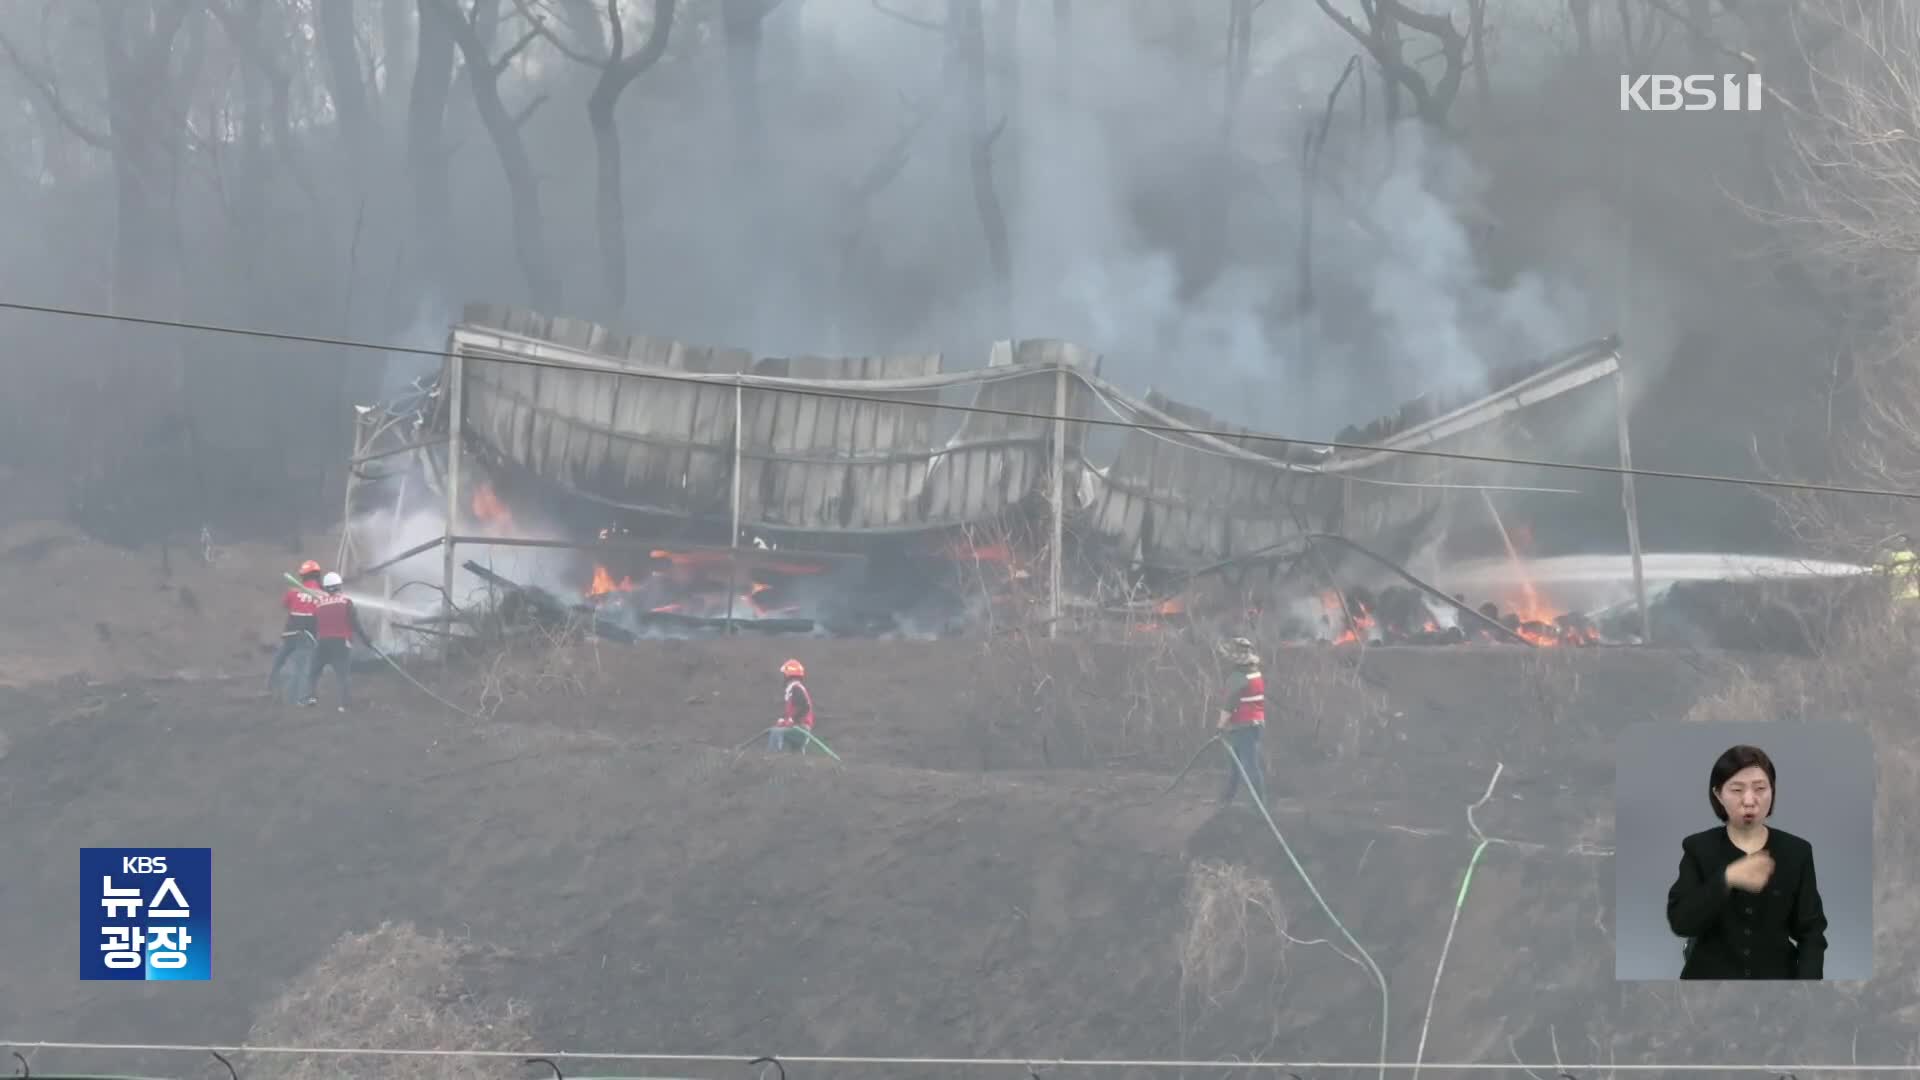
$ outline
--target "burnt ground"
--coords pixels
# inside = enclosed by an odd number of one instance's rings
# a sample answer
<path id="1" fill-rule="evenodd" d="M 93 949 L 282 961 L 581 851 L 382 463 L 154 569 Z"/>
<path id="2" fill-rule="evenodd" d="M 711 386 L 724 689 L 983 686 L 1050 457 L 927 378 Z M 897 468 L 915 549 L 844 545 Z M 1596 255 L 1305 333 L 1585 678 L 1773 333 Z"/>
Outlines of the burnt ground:
<path id="1" fill-rule="evenodd" d="M 395 677 L 363 679 L 368 706 L 348 715 L 283 708 L 260 700 L 253 677 L 0 689 L 0 794 L 10 866 L 0 885 L 1 1037 L 118 1042 L 240 1043 L 261 1007 L 343 936 L 404 920 L 463 942 L 466 991 L 490 1006 L 525 1005 L 532 1042 L 547 1048 L 799 1054 L 1373 1059 L 1379 1048 L 1379 998 L 1370 973 L 1315 940 L 1344 945 L 1252 810 L 1217 811 L 1222 762 L 1210 754 L 1169 797 L 1157 798 L 1204 735 L 1197 727 L 1146 732 L 1111 754 L 1013 734 L 994 704 L 1016 674 L 1002 655 L 950 643 L 807 642 L 824 735 L 846 762 L 732 752 L 766 724 L 787 642 L 602 645 L 573 655 L 585 690 L 515 698 L 484 724 L 443 709 Z M 1671 1025 L 1666 990 L 1618 994 L 1610 967 L 1612 737 L 1633 721 L 1676 718 L 1725 679 L 1726 659 L 1623 649 L 1401 648 L 1334 659 L 1331 649 L 1283 650 L 1269 669 L 1281 707 L 1265 749 L 1277 821 L 1316 884 L 1390 985 L 1389 1058 L 1411 1060 L 1459 880 L 1474 847 L 1465 816 L 1501 761 L 1502 779 L 1475 819 L 1492 837 L 1462 914 L 1427 1038 L 1425 1061 L 1529 1059 L 1591 1059 L 1610 1038 L 1619 1057 L 1717 1054 L 1724 1036 Z M 120 844 L 210 845 L 216 851 L 216 976 L 207 984 L 88 984 L 76 980 L 75 847 Z M 1196 934 L 1189 922 L 1189 874 L 1213 859 L 1270 882 L 1278 927 L 1258 905 L 1239 904 L 1245 922 Z M 182 1069 L 182 1062 L 40 1051 L 36 1068 Z M 474 674 L 420 666 L 445 693 L 472 702 Z M 1756 998 L 1721 1013 L 1736 1024 Z"/>

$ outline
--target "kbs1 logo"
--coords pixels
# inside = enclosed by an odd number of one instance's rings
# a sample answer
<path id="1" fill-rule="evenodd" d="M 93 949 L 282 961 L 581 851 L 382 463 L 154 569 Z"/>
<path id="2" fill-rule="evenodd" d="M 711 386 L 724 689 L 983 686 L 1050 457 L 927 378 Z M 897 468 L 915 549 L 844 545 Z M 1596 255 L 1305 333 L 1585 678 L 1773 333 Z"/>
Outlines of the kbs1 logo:
<path id="1" fill-rule="evenodd" d="M 211 977 L 211 848 L 81 848 L 80 853 L 80 976 L 82 980 L 205 981 Z"/>
<path id="2" fill-rule="evenodd" d="M 1743 75 L 1619 75 L 1620 111 L 1760 111 L 1763 94 L 1761 73 L 1754 72 Z"/>

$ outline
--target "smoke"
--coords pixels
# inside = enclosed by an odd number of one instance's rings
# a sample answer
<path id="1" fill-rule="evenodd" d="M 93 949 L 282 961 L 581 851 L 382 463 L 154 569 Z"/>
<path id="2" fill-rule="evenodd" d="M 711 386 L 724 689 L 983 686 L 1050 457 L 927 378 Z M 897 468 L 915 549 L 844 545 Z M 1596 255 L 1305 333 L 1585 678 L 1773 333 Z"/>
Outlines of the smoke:
<path id="1" fill-rule="evenodd" d="M 1383 131 L 1376 97 L 1363 126 L 1357 88 L 1342 95 L 1315 183 L 1311 309 L 1302 310 L 1298 248 L 1305 205 L 1300 144 L 1353 45 L 1317 11 L 1261 10 L 1261 40 L 1276 43 L 1255 59 L 1231 149 L 1219 137 L 1223 109 L 1212 21 L 1186 15 L 1129 15 L 1122 5 L 1075 6 L 1069 65 L 1044 5 L 1022 4 L 1018 40 L 1009 50 L 989 5 L 989 125 L 1004 124 L 993 144 L 994 190 L 1004 208 L 1012 259 L 1013 311 L 998 313 L 967 148 L 962 99 L 950 77 L 941 34 L 881 16 L 865 0 L 811 0 L 789 31 L 794 47 L 817 61 L 768 84 L 770 181 L 688 174 L 654 176 L 647 195 L 633 329 L 783 354 L 938 350 L 969 364 L 997 337 L 1069 338 L 1102 352 L 1107 375 L 1132 386 L 1155 385 L 1238 422 L 1329 438 L 1345 423 L 1363 423 L 1430 389 L 1483 386 L 1487 372 L 1605 334 L 1572 281 L 1546 270 L 1494 278 L 1477 247 L 1489 177 L 1460 149 L 1428 137 L 1414 124 Z M 648 138 L 660 153 L 722 159 L 733 150 L 728 119 L 718 106 L 658 119 Z M 849 195 L 924 107 L 927 113 L 896 178 L 865 202 Z M 1161 42 L 1173 33 L 1193 36 L 1181 52 Z M 937 4 L 906 8 L 937 20 Z"/>
<path id="2" fill-rule="evenodd" d="M 428 295 L 419 302 L 407 327 L 390 341 L 402 349 L 438 353 L 445 349 L 450 328 L 457 322 L 457 308 L 437 295 Z M 380 400 L 391 400 L 403 394 L 417 380 L 437 373 L 441 363 L 438 357 L 409 352 L 388 352 L 381 375 Z"/>
<path id="3" fill-rule="evenodd" d="M 544 588 L 563 602 L 579 600 L 584 583 L 577 577 L 577 554 L 563 550 L 473 543 L 458 545 L 450 599 L 456 609 L 465 613 L 488 606 L 494 585 L 463 567 L 468 560 L 518 584 Z M 408 508 L 398 518 L 391 509 L 374 510 L 356 517 L 350 525 L 365 555 L 361 565 L 376 566 L 414 548 L 439 540 L 447 533 L 445 512 L 437 507 Z M 356 582 L 357 594 L 389 600 L 410 610 L 431 609 L 444 612 L 444 549 L 436 544 L 384 568 L 374 580 Z M 530 519 L 516 507 L 514 527 L 507 533 L 519 536 L 563 536 L 557 525 Z M 420 636 L 395 629 L 389 619 L 380 633 L 383 650 L 418 646 Z M 485 535 L 489 524 L 464 513 L 456 525 L 458 535 Z"/>
<path id="4" fill-rule="evenodd" d="M 1357 45 L 1313 3 L 1258 3 L 1251 70 L 1226 137 L 1225 4 L 986 0 L 991 183 L 1005 212 L 1013 307 L 999 311 L 965 128 L 966 110 L 935 0 L 885 0 L 933 29 L 885 16 L 871 0 L 782 0 L 760 42 L 754 113 L 729 84 L 726 36 L 711 4 L 684 6 L 668 55 L 621 96 L 625 219 L 614 227 L 596 218 L 594 144 L 583 105 L 594 73 L 537 40 L 505 71 L 500 88 L 539 176 L 533 226 L 516 214 L 463 71 L 433 127 L 414 127 L 406 85 L 419 35 L 387 43 L 388 19 L 362 20 L 380 126 L 374 155 L 340 129 L 310 26 L 314 5 L 269 0 L 270 60 L 291 82 L 276 90 L 249 63 L 210 64 L 168 86 L 118 150 L 144 148 L 180 163 L 162 197 L 118 205 L 114 170 L 148 168 L 138 155 L 96 153 L 39 106 L 0 119 L 8 217 L 23 229 L 0 273 L 24 297 L 97 308 L 120 263 L 130 286 L 182 285 L 196 319 L 339 336 L 389 313 L 401 344 L 437 350 L 466 302 L 536 304 L 518 250 L 539 240 L 562 277 L 560 295 L 538 305 L 633 332 L 780 355 L 942 351 L 964 366 L 1005 337 L 1071 338 L 1105 355 L 1105 373 L 1135 388 L 1152 385 L 1234 421 L 1303 437 L 1328 437 L 1439 386 L 1474 386 L 1492 369 L 1619 329 L 1635 367 L 1629 389 L 1682 401 L 1653 384 L 1681 341 L 1701 332 L 1740 385 L 1781 387 L 1809 351 L 1781 332 L 1797 315 L 1762 273 L 1726 271 L 1726 226 L 1698 210 L 1712 195 L 1712 153 L 1622 155 L 1631 133 L 1564 110 L 1542 92 L 1573 67 L 1564 5 L 1490 3 L 1492 116 L 1474 115 L 1473 72 L 1455 108 L 1459 134 L 1443 142 L 1412 126 L 1384 130 L 1381 74 L 1366 62 L 1338 98 L 1312 190 L 1311 306 L 1305 305 L 1299 243 L 1308 205 L 1302 143 Z M 168 379 L 160 337 L 92 341 L 25 326 L 6 367 L 16 401 L 95 401 L 123 352 L 198 403 L 209 446 L 275 484 L 308 490 L 345 455 L 342 397 L 401 392 L 432 360 L 393 354 L 340 390 L 338 353 L 250 347 L 187 349 L 194 379 Z M 102 28 L 75 5 L 52 5 L 42 21 L 17 8 L 0 25 L 71 101 L 91 97 Z M 21 408 L 0 435 L 66 463 L 93 449 L 41 451 L 95 430 L 68 409 Z M 625 296 L 604 304 L 600 244 L 622 237 L 631 270 Z M 1745 450 L 1737 412 L 1718 409 L 1697 445 Z M 1701 378 L 1674 412 L 1702 411 L 1733 381 Z M 169 47 L 225 39 L 198 9 Z M 187 102 L 241 118 L 211 138 Z M 1618 56 L 1615 27 L 1596 6 L 1597 56 Z M 215 481 L 210 500 L 257 504 L 246 485 Z M 159 389 L 131 395 L 133 416 L 168 408 Z M 501 49 L 522 27 L 502 4 Z M 1425 40 L 1410 40 L 1408 57 L 1431 73 Z M 445 209 L 444 238 L 422 208 Z M 650 4 L 619 5 L 638 24 Z M 114 304 L 149 311 L 134 293 Z"/>

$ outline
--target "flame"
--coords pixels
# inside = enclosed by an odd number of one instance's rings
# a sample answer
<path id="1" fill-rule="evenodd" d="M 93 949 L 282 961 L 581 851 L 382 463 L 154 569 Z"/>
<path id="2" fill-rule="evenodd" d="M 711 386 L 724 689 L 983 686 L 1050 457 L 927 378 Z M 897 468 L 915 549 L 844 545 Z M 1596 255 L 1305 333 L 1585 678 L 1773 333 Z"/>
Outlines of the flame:
<path id="1" fill-rule="evenodd" d="M 945 557 L 957 560 L 1000 563 L 1013 563 L 1014 554 L 1009 543 L 999 542 L 982 545 L 974 545 L 962 540 L 949 543 L 942 548 L 942 553 Z"/>
<path id="2" fill-rule="evenodd" d="M 1166 615 L 1182 614 L 1186 612 L 1186 604 L 1184 599 L 1180 597 L 1173 597 L 1160 602 L 1154 609 L 1157 614 Z"/>
<path id="3" fill-rule="evenodd" d="M 634 585 L 632 577 L 623 577 L 616 583 L 607 568 L 596 564 L 591 582 L 584 594 L 589 597 L 595 597 L 618 591 L 633 591 Z"/>
<path id="4" fill-rule="evenodd" d="M 489 483 L 482 482 L 474 489 L 470 502 L 471 513 L 481 522 L 497 530 L 514 531 L 514 522 L 510 513 L 494 491 Z"/>
<path id="5" fill-rule="evenodd" d="M 1375 625 L 1374 617 L 1365 604 L 1355 599 L 1350 599 L 1343 604 L 1341 596 L 1336 592 L 1329 590 L 1321 593 L 1321 601 L 1330 625 L 1342 628 L 1340 633 L 1334 637 L 1333 644 L 1349 644 L 1371 639 L 1369 633 Z"/>
<path id="6" fill-rule="evenodd" d="M 756 560 L 751 564 L 756 576 L 745 584 L 745 589 L 729 596 L 727 580 L 733 553 L 726 549 L 681 551 L 654 549 L 648 553 L 653 564 L 636 578 L 630 576 L 617 579 L 606 565 L 594 565 L 591 581 L 582 589 L 586 599 L 595 600 L 617 593 L 642 593 L 648 612 L 718 618 L 731 611 L 739 618 L 786 616 L 799 612 L 799 605 L 776 598 L 781 578 L 765 579 L 766 572 L 789 577 L 827 573 L 831 567 L 816 563 Z"/>

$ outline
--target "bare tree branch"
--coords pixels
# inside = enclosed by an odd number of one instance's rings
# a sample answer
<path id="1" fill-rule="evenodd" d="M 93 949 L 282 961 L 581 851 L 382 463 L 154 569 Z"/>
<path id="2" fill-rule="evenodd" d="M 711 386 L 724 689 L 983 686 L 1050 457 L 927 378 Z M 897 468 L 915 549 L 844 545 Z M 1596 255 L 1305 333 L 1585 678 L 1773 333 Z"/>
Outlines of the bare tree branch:
<path id="1" fill-rule="evenodd" d="M 493 59 L 478 21 L 483 8 L 477 2 L 468 14 L 459 11 L 452 0 L 422 0 L 422 14 L 432 14 L 451 34 L 460 52 L 465 56 L 468 81 L 482 123 L 494 143 L 509 190 L 513 234 L 516 252 L 534 304 L 550 308 L 558 305 L 562 283 L 552 264 L 532 160 L 513 114 L 508 111 L 500 96 L 499 79 L 511 57 L 540 35 L 532 31 L 508 49 L 505 59 Z"/>
<path id="2" fill-rule="evenodd" d="M 496 75 L 505 74 L 519 54 L 535 41 L 543 36 L 542 30 L 536 27 L 525 34 L 506 50 L 493 65 L 493 70 Z"/>
<path id="3" fill-rule="evenodd" d="M 1466 68 L 1467 39 L 1448 16 L 1431 14 L 1411 8 L 1401 0 L 1359 0 L 1370 24 L 1365 30 L 1352 19 L 1334 8 L 1330 0 L 1314 0 L 1324 14 L 1365 48 L 1370 57 L 1392 83 L 1407 90 L 1424 122 L 1435 125 L 1443 124 Z M 1437 38 L 1446 67 L 1431 87 L 1421 73 L 1402 58 L 1398 30 L 1401 25 Z"/>
<path id="4" fill-rule="evenodd" d="M 525 104 L 512 118 L 513 125 L 517 128 L 524 127 L 529 118 L 548 101 L 550 96 L 543 92 Z"/>
<path id="5" fill-rule="evenodd" d="M 872 8 L 879 13 L 902 23 L 932 32 L 944 33 L 946 28 L 944 23 L 915 16 L 895 10 L 885 5 L 884 0 L 871 0 Z"/>
<path id="6" fill-rule="evenodd" d="M 524 18 L 532 25 L 533 31 L 564 57 L 583 66 L 600 69 L 607 61 L 603 58 L 597 58 L 575 50 L 564 42 L 561 37 L 547 27 L 545 17 L 532 10 L 531 0 L 514 0 L 516 7 Z M 617 6 L 619 0 L 608 0 L 614 22 L 614 51 L 616 55 L 620 47 L 620 40 L 623 32 L 618 21 Z"/>
<path id="7" fill-rule="evenodd" d="M 46 103 L 53 114 L 66 129 L 86 144 L 96 149 L 111 152 L 113 144 L 110 134 L 90 126 L 68 107 L 50 71 L 26 58 L 8 37 L 0 33 L 0 48 L 23 81 Z"/>

